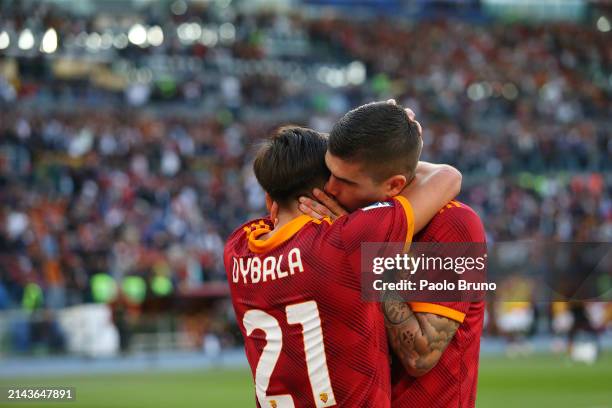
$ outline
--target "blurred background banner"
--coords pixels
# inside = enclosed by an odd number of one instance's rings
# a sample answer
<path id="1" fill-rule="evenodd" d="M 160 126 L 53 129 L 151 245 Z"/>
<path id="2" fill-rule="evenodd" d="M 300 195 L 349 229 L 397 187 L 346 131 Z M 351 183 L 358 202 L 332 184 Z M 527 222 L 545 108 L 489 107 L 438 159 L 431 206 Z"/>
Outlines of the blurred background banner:
<path id="1" fill-rule="evenodd" d="M 54 0 L 0 0 L 0 377 L 93 373 L 113 375 L 170 369 L 199 369 L 197 386 L 209 386 L 206 398 L 193 393 L 193 401 L 228 406 L 253 406 L 253 394 L 221 260 L 225 237 L 247 219 L 265 213 L 264 197 L 251 171 L 253 146 L 279 124 L 294 123 L 327 132 L 338 118 L 359 104 L 391 98 L 414 110 L 424 128 L 424 160 L 453 164 L 464 174 L 460 198 L 482 217 L 489 244 L 521 242 L 612 243 L 612 7 L 605 1 L 559 0 L 303 0 L 244 1 L 234 0 Z M 603 379 L 612 377 L 610 356 L 612 308 L 609 297 L 596 302 L 535 302 L 523 296 L 531 283 L 515 278 L 504 287 L 511 300 L 500 295 L 488 303 L 479 399 L 486 405 L 525 404 L 523 391 L 550 374 L 550 388 L 532 389 L 533 399 L 570 407 L 573 401 L 607 407 L 612 396 Z M 135 397 L 123 396 L 124 407 L 148 400 L 149 406 L 174 403 L 150 390 Z M 78 403 L 104 398 L 103 392 L 84 380 Z M 612 269 L 600 270 L 600 293 L 610 293 Z M 594 363 L 591 371 L 558 368 L 565 362 Z M 584 344 L 562 359 L 556 357 L 583 336 Z M 137 386 L 139 376 L 105 378 Z M 161 374 L 149 383 L 176 384 Z M 526 356 L 515 367 L 505 356 Z M 224 385 L 217 384 L 204 369 L 211 369 Z M 562 381 L 578 385 L 559 392 Z M 522 392 L 508 398 L 513 383 Z M 532 264 L 534 276 L 545 272 Z"/>

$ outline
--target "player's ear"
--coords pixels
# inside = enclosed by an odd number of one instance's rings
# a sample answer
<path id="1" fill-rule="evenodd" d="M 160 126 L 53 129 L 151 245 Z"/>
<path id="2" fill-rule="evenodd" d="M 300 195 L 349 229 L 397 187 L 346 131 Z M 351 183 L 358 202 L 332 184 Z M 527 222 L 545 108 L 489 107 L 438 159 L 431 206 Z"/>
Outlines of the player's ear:
<path id="1" fill-rule="evenodd" d="M 400 174 L 389 177 L 385 182 L 386 195 L 390 197 L 396 196 L 403 190 L 407 183 L 407 178 L 403 175 Z"/>
<path id="2" fill-rule="evenodd" d="M 266 207 L 269 212 L 270 216 L 270 217 L 275 227 L 278 222 L 278 206 L 277 202 L 272 199 L 268 193 L 265 193 L 265 197 Z"/>
<path id="3" fill-rule="evenodd" d="M 270 209 L 270 219 L 272 220 L 274 227 L 276 227 L 278 223 L 278 205 L 276 201 L 274 201 L 271 206 Z"/>
<path id="4" fill-rule="evenodd" d="M 269 212 L 270 211 L 274 202 L 270 195 L 266 192 L 265 193 L 265 198 L 266 208 Z"/>

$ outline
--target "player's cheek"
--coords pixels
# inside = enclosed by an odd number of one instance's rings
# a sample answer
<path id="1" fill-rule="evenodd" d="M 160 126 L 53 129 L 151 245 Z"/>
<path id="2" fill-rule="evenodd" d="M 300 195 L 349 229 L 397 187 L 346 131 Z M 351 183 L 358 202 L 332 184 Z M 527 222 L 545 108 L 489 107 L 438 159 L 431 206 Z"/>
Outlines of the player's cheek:
<path id="1" fill-rule="evenodd" d="M 334 196 L 335 200 L 342 206 L 346 208 L 353 209 L 354 205 L 355 198 L 348 189 L 344 188 L 339 188 Z"/>
<path id="2" fill-rule="evenodd" d="M 350 193 L 346 195 L 349 197 L 347 201 L 351 201 L 351 208 L 356 209 L 364 206 L 368 204 L 370 200 L 368 200 L 369 195 L 361 189 L 352 187 Z"/>

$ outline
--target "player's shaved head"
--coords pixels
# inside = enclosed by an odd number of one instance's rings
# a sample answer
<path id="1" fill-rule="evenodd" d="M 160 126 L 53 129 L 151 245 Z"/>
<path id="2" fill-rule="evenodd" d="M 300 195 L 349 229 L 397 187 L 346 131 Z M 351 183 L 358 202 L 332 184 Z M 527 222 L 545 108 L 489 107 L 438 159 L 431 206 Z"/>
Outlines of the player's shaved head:
<path id="1" fill-rule="evenodd" d="M 365 171 L 377 182 L 396 174 L 405 175 L 409 181 L 415 170 L 422 148 L 420 129 L 417 123 L 409 118 L 404 108 L 394 103 L 384 102 L 374 102 L 359 107 L 346 113 L 335 125 L 329 135 L 329 153 L 341 159 L 361 163 Z"/>
<path id="2" fill-rule="evenodd" d="M 304 195 L 310 195 L 313 188 L 322 188 L 329 177 L 330 173 L 325 163 L 325 155 L 327 148 L 327 136 L 310 129 L 292 126 L 287 126 L 279 129 L 262 144 L 257 152 L 253 166 L 255 175 L 259 183 L 272 199 L 282 206 Z"/>

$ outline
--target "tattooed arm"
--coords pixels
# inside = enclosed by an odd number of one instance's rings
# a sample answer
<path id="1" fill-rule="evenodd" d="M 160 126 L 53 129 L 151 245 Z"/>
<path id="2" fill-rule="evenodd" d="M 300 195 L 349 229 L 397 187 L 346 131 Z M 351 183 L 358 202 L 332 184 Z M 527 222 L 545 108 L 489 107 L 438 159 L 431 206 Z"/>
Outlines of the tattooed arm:
<path id="1" fill-rule="evenodd" d="M 435 366 L 459 327 L 459 323 L 448 318 L 429 313 L 414 313 L 407 303 L 392 293 L 387 293 L 383 306 L 388 337 L 391 347 L 404 366 L 409 375 L 417 377 L 425 374 Z"/>

